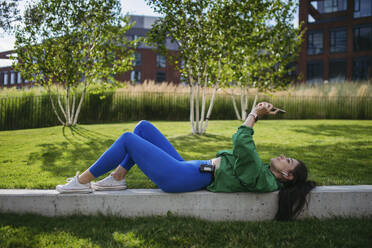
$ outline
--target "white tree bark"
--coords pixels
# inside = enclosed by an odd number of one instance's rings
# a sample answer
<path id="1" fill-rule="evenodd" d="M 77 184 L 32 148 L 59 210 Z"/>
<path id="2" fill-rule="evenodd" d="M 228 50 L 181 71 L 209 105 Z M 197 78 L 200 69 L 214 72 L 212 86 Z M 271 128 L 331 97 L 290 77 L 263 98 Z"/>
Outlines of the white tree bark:
<path id="1" fill-rule="evenodd" d="M 243 87 L 242 85 L 241 90 L 241 118 L 242 116 L 241 120 L 243 121 L 247 118 L 248 102 L 248 97 L 249 97 L 248 93 L 249 91 L 247 86 Z"/>
<path id="2" fill-rule="evenodd" d="M 253 102 L 251 110 L 252 112 L 253 108 L 257 105 L 256 104 L 258 97 L 258 92 L 255 96 L 254 102 Z"/>
<path id="3" fill-rule="evenodd" d="M 85 82 L 84 87 L 79 103 L 75 113 L 75 117 L 74 115 L 72 125 L 76 125 L 79 114 L 81 109 L 82 103 L 84 99 L 86 91 L 87 84 Z"/>
<path id="4" fill-rule="evenodd" d="M 65 107 L 67 119 L 66 120 L 67 126 L 71 126 L 71 122 L 70 105 L 70 89 L 67 85 L 66 92 L 66 99 L 65 106 L 67 107 Z"/>
<path id="5" fill-rule="evenodd" d="M 192 77 L 192 71 L 189 67 L 189 77 L 190 95 L 190 121 L 192 134 L 195 134 L 194 121 L 194 85 Z"/>
<path id="6" fill-rule="evenodd" d="M 231 95 L 234 109 L 236 116 L 238 120 L 241 120 L 241 115 L 240 117 L 239 111 L 237 107 L 235 98 L 234 93 L 234 88 L 231 88 Z"/>
<path id="7" fill-rule="evenodd" d="M 244 89 L 244 88 L 241 84 L 240 86 L 240 93 L 241 109 L 241 115 L 242 119 L 240 120 L 245 120 L 245 110 L 246 106 L 245 105 L 245 101 L 244 96 L 245 98 Z"/>
<path id="8" fill-rule="evenodd" d="M 246 91 L 245 104 L 245 114 L 246 114 L 243 121 L 247 118 L 248 112 L 247 114 L 248 107 L 249 93 L 249 87 L 247 87 L 249 86 L 245 87 Z"/>
<path id="9" fill-rule="evenodd" d="M 215 100 L 216 93 L 220 84 L 221 74 L 222 69 L 221 68 L 221 58 L 219 58 L 218 65 L 218 74 L 217 78 L 216 83 L 214 86 L 213 94 L 210 102 L 206 118 L 205 119 L 204 127 L 201 133 L 204 134 L 206 131 L 208 124 L 210 116 L 211 115 L 214 103 L 214 98 Z"/>
<path id="10" fill-rule="evenodd" d="M 202 91 L 202 104 L 201 117 L 199 125 L 199 130 L 203 131 L 203 124 L 205 117 L 205 108 L 206 102 L 205 95 L 207 84 L 207 77 L 206 77 Z"/>
<path id="11" fill-rule="evenodd" d="M 60 96 L 57 92 L 57 98 L 58 104 L 62 113 L 63 113 L 65 120 L 64 125 L 68 124 L 67 123 L 67 116 L 63 107 L 60 99 Z"/>
<path id="12" fill-rule="evenodd" d="M 58 121 L 63 125 L 65 124 L 61 119 L 56 108 L 55 107 L 53 99 L 51 95 L 51 93 L 49 90 L 49 96 L 52 106 L 52 108 L 54 112 L 57 117 Z"/>
<path id="13" fill-rule="evenodd" d="M 199 109 L 200 111 L 199 97 L 200 99 L 200 80 L 201 82 L 200 74 L 198 74 L 198 78 L 196 87 L 196 91 L 195 108 L 195 128 L 196 126 L 195 130 L 197 134 L 200 134 L 199 124 L 200 116 Z"/>
<path id="14" fill-rule="evenodd" d="M 216 84 L 214 88 L 213 94 L 210 102 L 206 118 L 205 119 L 204 127 L 202 131 L 202 133 L 203 135 L 206 131 L 208 124 L 209 119 L 212 112 L 213 107 L 214 103 L 215 96 L 218 89 L 218 84 Z"/>
<path id="15" fill-rule="evenodd" d="M 76 93 L 74 94 L 73 95 L 72 110 L 71 115 L 73 121 L 74 119 L 75 107 L 76 97 Z"/>

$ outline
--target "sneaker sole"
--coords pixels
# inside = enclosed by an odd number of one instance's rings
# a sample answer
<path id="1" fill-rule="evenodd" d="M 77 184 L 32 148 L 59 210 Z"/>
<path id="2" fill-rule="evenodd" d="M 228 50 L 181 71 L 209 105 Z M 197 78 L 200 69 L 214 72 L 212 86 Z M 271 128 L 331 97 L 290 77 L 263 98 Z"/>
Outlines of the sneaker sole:
<path id="1" fill-rule="evenodd" d="M 108 186 L 104 187 L 100 186 L 92 186 L 92 188 L 96 191 L 108 191 L 123 190 L 127 189 L 127 186 Z"/>
<path id="2" fill-rule="evenodd" d="M 70 194 L 75 193 L 87 193 L 85 194 L 91 193 L 94 191 L 92 190 L 57 190 L 56 188 L 56 191 L 62 194 L 65 194 L 72 193 Z"/>

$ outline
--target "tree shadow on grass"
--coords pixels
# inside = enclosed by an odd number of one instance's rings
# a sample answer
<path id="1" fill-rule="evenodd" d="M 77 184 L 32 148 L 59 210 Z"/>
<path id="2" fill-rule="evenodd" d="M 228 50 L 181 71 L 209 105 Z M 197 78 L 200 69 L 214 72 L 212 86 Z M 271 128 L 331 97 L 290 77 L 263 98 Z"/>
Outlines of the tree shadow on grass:
<path id="1" fill-rule="evenodd" d="M 31 153 L 28 158 L 29 164 L 35 163 L 37 161 L 41 161 L 41 168 L 46 171 L 48 171 L 58 176 L 71 176 L 77 170 L 85 170 L 107 149 L 108 149 L 115 140 L 110 136 L 95 132 L 79 126 L 77 127 L 63 127 L 62 130 L 63 135 L 66 141 L 60 142 L 39 144 L 40 151 Z"/>
<path id="2" fill-rule="evenodd" d="M 322 124 L 318 125 L 312 125 L 306 126 L 306 125 L 298 127 L 293 128 L 289 128 L 290 131 L 298 132 L 299 133 L 303 133 L 315 136 L 343 137 L 348 138 L 354 138 L 358 136 L 371 136 L 372 138 L 372 129 L 370 126 L 358 125 L 333 125 Z"/>
<path id="3" fill-rule="evenodd" d="M 46 143 L 38 145 L 40 151 L 31 153 L 28 155 L 28 164 L 33 164 L 39 161 L 41 169 L 48 172 L 57 177 L 71 177 L 77 171 L 83 172 L 98 159 L 115 141 L 113 137 L 81 127 L 69 128 L 65 127 L 61 129 L 65 140 L 64 142 Z M 208 134 L 203 136 L 191 135 L 172 137 L 169 140 L 180 153 L 182 157 L 186 160 L 209 159 L 215 156 L 216 151 L 230 148 L 223 145 L 230 139 L 219 135 Z M 156 187 L 135 165 L 128 175 L 128 187 L 133 188 Z"/>
<path id="4" fill-rule="evenodd" d="M 299 146 L 276 144 L 257 144 L 257 150 L 264 163 L 268 163 L 272 157 L 276 157 L 282 153 L 289 157 L 297 158 L 303 161 L 307 164 L 310 171 L 310 177 L 322 184 L 372 184 L 372 178 L 368 175 L 372 175 L 372 166 L 370 162 L 372 158 L 371 148 L 372 142 L 349 142 L 345 141 L 329 145 L 312 144 L 307 146 Z M 108 149 L 115 140 L 109 136 L 83 128 L 77 128 L 74 130 L 65 129 L 64 135 L 67 141 L 52 143 L 46 143 L 39 145 L 40 151 L 29 154 L 29 163 L 34 163 L 41 160 L 41 168 L 51 173 L 57 177 L 68 177 L 74 174 L 77 170 L 84 171 L 99 158 L 104 151 Z M 192 135 L 173 136 L 168 139 L 185 160 L 210 159 L 214 157 L 218 150 L 232 149 L 232 142 L 231 137 L 213 134 L 207 134 L 202 136 Z M 128 187 L 133 188 L 140 188 L 157 187 L 135 166 L 128 175 Z M 323 129 L 324 135 L 330 135 L 339 136 L 347 130 L 339 130 L 339 126 L 331 126 Z M 367 133 L 367 127 L 359 126 L 356 132 Z M 312 128 L 305 127 L 300 130 L 301 132 L 306 131 L 313 135 Z M 320 130 L 319 127 L 314 130 Z"/>

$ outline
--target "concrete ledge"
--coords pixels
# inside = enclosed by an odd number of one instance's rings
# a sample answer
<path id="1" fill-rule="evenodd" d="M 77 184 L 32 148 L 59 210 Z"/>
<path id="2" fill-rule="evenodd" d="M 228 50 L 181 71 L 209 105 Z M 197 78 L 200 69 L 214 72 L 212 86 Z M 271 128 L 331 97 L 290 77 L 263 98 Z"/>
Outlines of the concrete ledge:
<path id="1" fill-rule="evenodd" d="M 76 214 L 91 215 L 101 213 L 105 215 L 114 215 L 127 217 L 161 215 L 165 216 L 169 210 L 175 215 L 186 216 L 191 216 L 209 220 L 242 220 L 246 221 L 261 220 L 273 220 L 277 208 L 278 192 L 266 193 L 214 193 L 207 191 L 200 191 L 185 193 L 165 193 L 158 189 L 129 189 L 122 191 L 95 192 L 91 194 L 59 194 L 54 190 L 46 190 L 0 189 L 0 212 L 23 213 L 33 213 L 48 216 L 60 216 Z M 299 218 L 310 217 L 326 218 L 335 216 L 352 217 L 372 216 L 372 185 L 359 185 L 357 186 L 324 186 L 316 187 L 310 194 L 309 206 L 302 211 Z"/>

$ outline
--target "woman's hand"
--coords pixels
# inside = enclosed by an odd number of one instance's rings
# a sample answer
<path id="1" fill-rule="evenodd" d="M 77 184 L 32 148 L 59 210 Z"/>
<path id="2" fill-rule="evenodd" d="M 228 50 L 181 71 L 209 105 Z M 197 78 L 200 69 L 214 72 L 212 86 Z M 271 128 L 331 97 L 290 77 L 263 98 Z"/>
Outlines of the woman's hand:
<path id="1" fill-rule="evenodd" d="M 279 111 L 279 109 L 277 109 L 274 111 L 271 110 L 274 108 L 273 104 L 266 102 L 261 102 L 256 105 L 252 111 L 253 112 L 257 114 L 258 118 L 260 118 L 267 114 L 274 115 L 278 113 Z"/>

